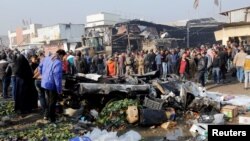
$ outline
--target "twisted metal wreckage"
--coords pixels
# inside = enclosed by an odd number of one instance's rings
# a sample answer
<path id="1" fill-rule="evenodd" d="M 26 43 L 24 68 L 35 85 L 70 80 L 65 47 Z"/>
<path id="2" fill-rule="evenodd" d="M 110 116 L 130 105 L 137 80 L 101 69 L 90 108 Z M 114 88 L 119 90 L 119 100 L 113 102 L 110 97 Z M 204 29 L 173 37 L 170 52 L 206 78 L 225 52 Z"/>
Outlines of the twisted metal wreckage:
<path id="1" fill-rule="evenodd" d="M 180 81 L 178 77 L 174 74 L 168 75 L 166 80 L 157 79 L 159 74 L 156 70 L 155 72 L 151 72 L 144 75 L 134 75 L 126 77 L 113 78 L 105 77 L 100 75 L 94 74 L 78 74 L 73 77 L 67 77 L 64 90 L 64 94 L 71 97 L 67 99 L 68 103 L 74 103 L 67 105 L 75 108 L 79 108 L 80 104 L 83 99 L 88 99 L 97 105 L 102 103 L 102 109 L 105 105 L 105 104 L 111 101 L 118 100 L 126 98 L 135 99 L 139 100 L 143 107 L 139 110 L 140 118 L 145 118 L 140 120 L 140 125 L 144 125 L 147 126 L 160 124 L 172 119 L 173 120 L 176 118 L 181 117 L 182 118 L 187 111 L 191 111 L 200 113 L 201 114 L 210 115 L 211 112 L 219 113 L 220 109 L 220 103 L 209 98 L 204 96 L 204 90 L 200 89 L 198 85 L 193 82 L 189 81 Z M 166 119 L 166 116 L 159 116 L 161 115 L 165 115 L 167 110 L 170 108 L 175 110 L 175 117 L 168 116 Z"/>

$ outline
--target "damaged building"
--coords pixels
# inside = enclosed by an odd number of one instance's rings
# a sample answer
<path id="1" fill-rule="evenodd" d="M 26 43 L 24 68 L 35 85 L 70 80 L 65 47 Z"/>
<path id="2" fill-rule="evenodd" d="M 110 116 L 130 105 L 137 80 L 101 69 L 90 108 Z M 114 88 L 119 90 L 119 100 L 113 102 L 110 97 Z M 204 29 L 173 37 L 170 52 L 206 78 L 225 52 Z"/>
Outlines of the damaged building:
<path id="1" fill-rule="evenodd" d="M 147 50 L 154 49 L 152 50 L 160 49 L 164 49 L 178 47 L 177 43 L 176 41 L 181 39 L 175 38 L 169 34 L 169 31 L 171 31 L 175 30 L 175 27 L 168 26 L 164 25 L 156 24 L 149 22 L 138 20 L 130 20 L 130 21 L 118 23 L 115 25 L 113 34 L 112 39 L 112 52 L 121 52 L 132 51 L 143 50 Z"/>
<path id="2" fill-rule="evenodd" d="M 87 51 L 92 50 L 91 52 L 104 52 L 107 54 L 112 54 L 116 52 L 130 52 L 144 50 L 159 50 L 180 47 L 180 48 L 191 47 L 195 47 L 199 46 L 203 44 L 210 44 L 216 43 L 214 31 L 218 30 L 220 23 L 212 18 L 197 19 L 193 20 L 187 20 L 182 26 L 157 24 L 150 22 L 135 19 L 131 20 L 122 19 L 120 15 L 110 13 L 102 12 L 100 13 L 87 16 L 86 20 L 85 33 L 82 37 L 82 42 L 83 46 L 77 50 Z"/>
<path id="3" fill-rule="evenodd" d="M 203 44 L 211 45 L 215 43 L 216 43 L 216 38 L 215 40 L 214 32 L 217 31 L 222 23 L 221 23 L 217 21 L 213 18 L 201 18 L 203 19 L 198 19 L 173 22 L 166 25 L 173 26 L 177 29 L 169 32 L 173 37 L 183 39 L 185 40 L 178 41 L 178 45 L 181 47 L 198 47 Z M 182 22 L 182 24 L 179 24 L 179 22 Z"/>
<path id="4" fill-rule="evenodd" d="M 205 18 L 203 19 L 198 19 L 186 21 L 185 26 L 172 26 L 157 24 L 150 22 L 138 20 L 130 20 L 125 22 L 117 23 L 114 27 L 112 35 L 112 52 L 122 52 L 144 50 L 152 50 L 150 49 L 157 50 L 166 49 L 180 47 L 180 48 L 191 47 L 197 47 L 203 44 L 211 45 L 217 42 L 215 41 L 214 31 L 218 30 L 219 26 L 223 23 L 218 22 L 212 18 Z"/>
<path id="5" fill-rule="evenodd" d="M 85 34 L 86 35 L 82 36 L 82 41 L 83 47 L 82 47 L 77 50 L 81 50 L 86 51 L 91 50 L 91 52 L 102 52 L 105 50 L 107 54 L 110 54 L 111 52 L 111 46 L 112 34 L 113 26 L 118 22 L 124 21 L 121 19 L 120 15 L 104 12 L 100 12 L 102 13 L 93 14 L 86 17 L 86 21 Z"/>

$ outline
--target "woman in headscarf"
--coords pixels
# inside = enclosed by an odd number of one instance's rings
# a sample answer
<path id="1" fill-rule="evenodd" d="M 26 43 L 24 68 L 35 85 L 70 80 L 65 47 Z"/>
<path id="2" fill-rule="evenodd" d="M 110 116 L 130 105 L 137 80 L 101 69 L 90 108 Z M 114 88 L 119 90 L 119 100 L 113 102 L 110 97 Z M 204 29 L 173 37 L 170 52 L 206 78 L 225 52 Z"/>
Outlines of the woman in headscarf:
<path id="1" fill-rule="evenodd" d="M 14 73 L 16 77 L 15 94 L 15 111 L 22 114 L 31 112 L 33 109 L 37 108 L 37 95 L 33 81 L 33 72 L 31 68 L 27 59 L 21 54 L 17 54 L 17 56 L 15 62 L 14 61 L 15 65 Z"/>

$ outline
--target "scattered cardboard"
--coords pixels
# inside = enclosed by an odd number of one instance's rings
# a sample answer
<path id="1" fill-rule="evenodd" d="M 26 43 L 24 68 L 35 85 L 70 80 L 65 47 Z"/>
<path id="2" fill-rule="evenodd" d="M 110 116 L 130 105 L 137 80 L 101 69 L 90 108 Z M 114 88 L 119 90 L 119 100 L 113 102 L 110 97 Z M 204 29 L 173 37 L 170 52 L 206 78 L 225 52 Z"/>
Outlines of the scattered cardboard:
<path id="1" fill-rule="evenodd" d="M 221 113 L 222 113 L 229 118 L 231 119 L 229 120 L 231 120 L 237 116 L 238 114 L 238 107 L 236 106 L 227 105 L 223 107 L 222 106 Z"/>
<path id="2" fill-rule="evenodd" d="M 250 115 L 249 114 L 247 115 L 240 115 L 239 118 L 239 124 L 241 124 L 250 125 Z"/>
<path id="3" fill-rule="evenodd" d="M 165 129 L 166 130 L 174 128 L 177 124 L 177 122 L 168 121 L 170 122 L 166 122 L 162 124 L 161 123 L 161 128 Z"/>

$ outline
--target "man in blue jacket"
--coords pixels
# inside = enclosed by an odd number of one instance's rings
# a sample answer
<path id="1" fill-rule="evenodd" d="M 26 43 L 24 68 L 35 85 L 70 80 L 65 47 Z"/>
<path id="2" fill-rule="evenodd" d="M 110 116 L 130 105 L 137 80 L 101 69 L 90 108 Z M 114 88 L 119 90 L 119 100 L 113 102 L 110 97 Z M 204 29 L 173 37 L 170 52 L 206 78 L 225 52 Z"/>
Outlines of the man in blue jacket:
<path id="1" fill-rule="evenodd" d="M 64 55 L 66 54 L 64 50 L 59 49 L 56 53 L 55 55 L 48 56 L 44 58 L 44 60 L 40 63 L 39 68 L 40 73 L 42 76 L 41 86 L 45 89 L 45 92 L 47 96 L 48 100 L 48 108 L 46 113 L 46 118 L 49 118 L 51 122 L 55 122 L 56 121 L 55 114 L 56 103 L 57 101 L 58 95 L 62 93 L 62 63 L 61 61 Z"/>

